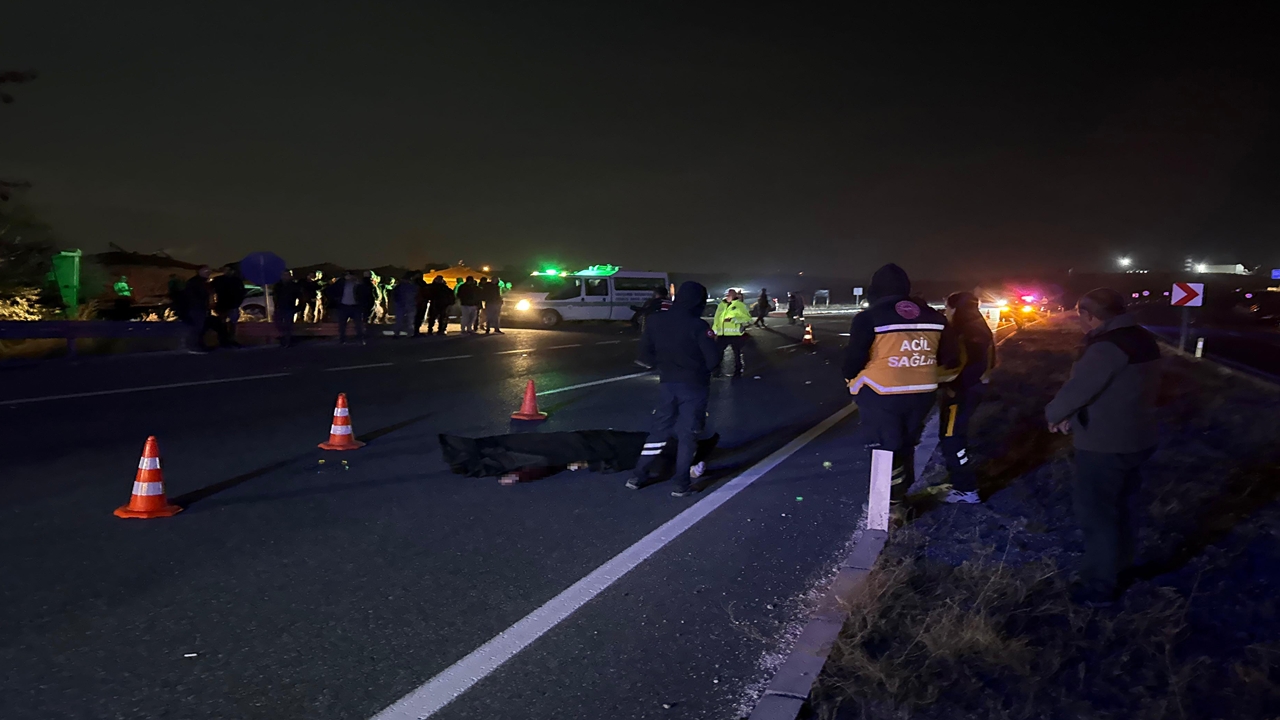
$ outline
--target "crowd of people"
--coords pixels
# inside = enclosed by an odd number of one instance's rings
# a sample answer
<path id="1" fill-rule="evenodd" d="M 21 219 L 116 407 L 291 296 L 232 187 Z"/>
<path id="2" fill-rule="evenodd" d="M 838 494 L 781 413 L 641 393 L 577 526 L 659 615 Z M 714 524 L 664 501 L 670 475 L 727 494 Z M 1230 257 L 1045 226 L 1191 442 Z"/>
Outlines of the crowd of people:
<path id="1" fill-rule="evenodd" d="M 395 337 L 445 335 L 451 314 L 458 316 L 462 334 L 502 334 L 501 317 L 505 285 L 500 279 L 461 277 L 452 288 L 441 274 L 428 283 L 423 272 L 409 271 L 401 278 L 382 278 L 370 271 L 349 271 L 326 281 L 322 270 L 309 273 L 298 279 L 288 269 L 270 289 L 274 306 L 273 319 L 282 347 L 293 345 L 295 323 L 337 322 L 339 343 L 347 343 L 349 328 L 354 342 L 367 343 L 370 324 L 391 324 L 383 333 Z M 188 347 L 191 352 L 206 352 L 205 336 L 212 331 L 217 337 L 217 347 L 236 347 L 235 332 L 247 294 L 246 282 L 233 267 L 214 277 L 210 267 L 202 265 L 194 276 L 184 282 L 172 276 L 169 289 L 172 314 L 190 327 Z"/>
<path id="2" fill-rule="evenodd" d="M 964 506 L 982 502 L 967 442 L 970 419 L 981 401 L 996 360 L 994 336 L 972 292 L 950 294 L 941 312 L 911 293 L 910 278 L 892 263 L 875 272 L 870 287 L 868 307 L 853 319 L 842 367 L 848 390 L 857 400 L 862 445 L 891 453 L 890 504 L 896 523 L 905 519 L 904 502 L 915 477 L 913 458 L 927 421 L 936 406 L 939 412 L 939 444 L 948 474 L 943 502 Z M 1092 607 L 1110 606 L 1124 590 L 1124 579 L 1133 562 L 1135 539 L 1133 502 L 1141 481 L 1141 468 L 1153 453 L 1158 440 L 1155 402 L 1159 381 L 1159 350 L 1154 338 L 1129 315 L 1122 294 L 1103 287 L 1083 295 L 1076 308 L 1087 342 L 1067 381 L 1044 410 L 1048 431 L 1071 434 L 1075 448 L 1074 510 L 1083 532 L 1085 551 L 1072 591 L 1073 601 Z M 692 461 L 698 440 L 704 434 L 711 378 L 720 372 L 726 349 L 734 350 L 734 376 L 743 374 L 742 349 L 747 327 L 759 323 L 762 316 L 749 310 L 739 290 L 730 289 L 718 304 L 710 327 L 702 318 L 707 296 L 704 286 L 691 282 L 683 284 L 668 311 L 651 313 L 642 336 L 639 361 L 660 373 L 660 395 L 652 427 L 628 488 L 638 489 L 652 483 L 651 470 L 668 443 L 677 443 L 673 497 L 689 496 L 702 467 Z M 757 308 L 768 299 L 763 291 Z"/>

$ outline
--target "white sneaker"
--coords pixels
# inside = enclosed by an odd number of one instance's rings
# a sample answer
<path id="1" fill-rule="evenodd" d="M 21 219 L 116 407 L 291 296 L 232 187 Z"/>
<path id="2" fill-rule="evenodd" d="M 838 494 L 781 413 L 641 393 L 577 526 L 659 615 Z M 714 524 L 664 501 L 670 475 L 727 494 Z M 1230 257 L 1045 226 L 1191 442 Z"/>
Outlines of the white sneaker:
<path id="1" fill-rule="evenodd" d="M 951 490 L 945 498 L 943 498 L 943 502 L 950 504 L 979 504 L 982 502 L 977 491 L 963 491 Z"/>
<path id="2" fill-rule="evenodd" d="M 690 477 L 693 479 L 698 479 L 706 472 L 706 466 L 705 462 L 698 462 L 690 468 Z"/>

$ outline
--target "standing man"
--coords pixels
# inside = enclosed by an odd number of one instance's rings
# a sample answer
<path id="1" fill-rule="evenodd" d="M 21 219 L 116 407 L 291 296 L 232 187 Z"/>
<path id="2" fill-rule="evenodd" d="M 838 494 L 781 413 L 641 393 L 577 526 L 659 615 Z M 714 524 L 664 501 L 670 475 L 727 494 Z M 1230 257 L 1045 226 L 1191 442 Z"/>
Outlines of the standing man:
<path id="1" fill-rule="evenodd" d="M 989 375 L 995 366 L 995 349 L 991 329 L 980 312 L 978 298 L 969 292 L 957 292 L 949 296 L 946 301 L 947 333 L 953 336 L 958 353 L 954 366 L 942 368 L 939 373 L 940 444 L 952 488 L 942 501 L 953 504 L 975 504 L 981 502 L 971 458 L 967 450 L 968 426 L 974 410 L 981 403 Z"/>
<path id="2" fill-rule="evenodd" d="M 910 299 L 911 282 L 905 271 L 895 264 L 887 264 L 875 272 L 869 288 L 870 307 L 853 318 L 843 364 L 844 374 L 850 393 L 856 396 L 860 415 L 862 440 L 868 448 L 891 451 L 893 455 L 890 501 L 893 512 L 899 520 L 903 519 L 901 505 L 914 478 L 913 454 L 937 395 L 939 364 L 954 366 L 956 353 L 949 333 L 944 344 L 945 316 L 925 304 Z"/>
<path id="3" fill-rule="evenodd" d="M 678 445 L 672 497 L 685 497 L 692 494 L 690 471 L 697 448 L 697 442 L 704 429 L 708 404 L 711 372 L 719 363 L 722 353 L 718 352 L 713 333 L 701 316 L 706 304 L 706 288 L 700 284 L 690 281 L 682 284 L 670 311 L 655 314 L 647 319 L 641 342 L 639 363 L 651 367 L 656 366 L 660 374 L 660 401 L 654 413 L 653 426 L 631 479 L 625 485 L 630 489 L 637 489 L 649 483 L 651 467 L 673 436 Z"/>
<path id="4" fill-rule="evenodd" d="M 477 285 L 473 276 L 467 276 L 464 283 L 458 288 L 457 299 L 461 306 L 461 319 L 462 331 L 466 334 L 474 334 L 477 321 L 480 303 L 480 297 Z"/>
<path id="5" fill-rule="evenodd" d="M 278 334 L 281 348 L 291 347 L 293 343 L 293 329 L 296 315 L 303 300 L 301 285 L 295 281 L 290 271 L 286 269 L 281 275 L 280 279 L 272 288 L 275 304 L 275 314 L 274 321 Z"/>
<path id="6" fill-rule="evenodd" d="M 413 318 L 412 334 L 415 338 L 421 335 L 421 328 L 426 319 L 432 291 L 430 286 L 425 279 L 426 271 L 413 273 L 413 283 L 417 289 L 415 306 Z M 428 327 L 428 336 L 430 333 L 430 327 Z"/>
<path id="7" fill-rule="evenodd" d="M 798 319 L 803 319 L 804 304 L 803 299 L 799 293 L 793 292 L 788 292 L 788 307 L 786 313 L 790 325 L 794 325 Z"/>
<path id="8" fill-rule="evenodd" d="M 1072 368 L 1070 377 L 1045 409 L 1045 417 L 1051 432 L 1071 433 L 1075 450 L 1076 480 L 1073 490 L 1073 506 L 1083 532 L 1085 552 L 1081 562 L 1079 582 L 1072 588 L 1073 601 L 1091 607 L 1111 606 L 1123 590 L 1118 577 L 1132 565 L 1135 547 L 1134 503 L 1141 481 L 1141 468 L 1154 452 L 1159 439 L 1155 405 L 1160 379 L 1160 352 L 1155 339 L 1128 314 L 1122 294 L 1104 287 L 1085 294 L 1078 303 L 1077 312 L 1086 336 L 1086 348 Z"/>
<path id="9" fill-rule="evenodd" d="M 417 336 L 420 325 L 418 320 L 417 309 L 420 305 L 425 309 L 425 304 L 420 298 L 420 290 L 417 282 L 421 282 L 421 273 L 411 271 L 404 276 L 400 282 L 395 285 L 393 292 L 395 319 L 395 329 L 398 336 Z M 417 325 L 413 324 L 417 320 Z"/>
<path id="10" fill-rule="evenodd" d="M 762 289 L 756 305 L 755 312 L 756 319 L 754 323 L 756 327 L 766 328 L 766 319 L 772 310 L 772 305 L 766 289 Z"/>
<path id="11" fill-rule="evenodd" d="M 208 266 L 201 266 L 195 275 L 187 281 L 183 293 L 184 322 L 188 324 L 191 333 L 188 338 L 188 351 L 192 353 L 200 353 L 205 351 L 204 342 L 204 334 L 209 322 L 209 311 L 211 296 L 209 281 L 211 270 Z"/>
<path id="12" fill-rule="evenodd" d="M 489 334 L 487 319 L 487 304 L 490 282 L 488 278 L 482 278 L 478 281 L 477 290 L 477 296 L 478 300 L 477 311 L 476 332 L 483 330 L 485 334 Z"/>
<path id="13" fill-rule="evenodd" d="M 746 340 L 745 333 L 747 328 L 752 322 L 751 315 L 742 299 L 742 291 L 730 287 L 725 297 L 717 306 L 713 321 L 712 328 L 717 340 L 717 345 L 722 359 L 725 347 L 732 347 L 734 356 L 734 378 L 741 378 L 744 370 L 743 349 Z M 718 362 L 713 374 L 718 377 L 722 376 Z"/>
<path id="14" fill-rule="evenodd" d="M 501 279 L 487 283 L 485 294 L 483 298 L 486 318 L 486 334 L 492 332 L 498 334 L 504 334 L 500 327 L 500 317 L 503 304 Z"/>
<path id="15" fill-rule="evenodd" d="M 428 335 L 432 334 L 433 327 L 438 328 L 437 335 L 445 335 L 450 311 L 455 303 L 455 292 L 450 288 L 442 275 L 437 275 L 430 286 L 430 307 L 427 321 Z"/>
<path id="16" fill-rule="evenodd" d="M 357 339 L 365 345 L 365 318 L 372 301 L 370 290 L 352 271 L 346 271 L 343 278 L 329 286 L 326 291 L 328 304 L 333 308 L 338 327 L 340 344 L 345 344 L 347 320 L 354 324 Z"/>
<path id="17" fill-rule="evenodd" d="M 321 321 L 320 304 L 321 285 L 322 271 L 316 271 L 305 276 L 299 284 L 303 304 L 302 313 L 302 322 L 317 323 Z"/>
<path id="18" fill-rule="evenodd" d="M 244 280 L 234 268 L 229 268 L 226 272 L 211 281 L 212 290 L 216 294 L 215 305 L 215 312 L 224 329 L 226 343 L 234 347 L 238 347 L 239 343 L 235 341 L 236 329 L 241 313 L 241 306 L 246 296 L 246 290 Z"/>

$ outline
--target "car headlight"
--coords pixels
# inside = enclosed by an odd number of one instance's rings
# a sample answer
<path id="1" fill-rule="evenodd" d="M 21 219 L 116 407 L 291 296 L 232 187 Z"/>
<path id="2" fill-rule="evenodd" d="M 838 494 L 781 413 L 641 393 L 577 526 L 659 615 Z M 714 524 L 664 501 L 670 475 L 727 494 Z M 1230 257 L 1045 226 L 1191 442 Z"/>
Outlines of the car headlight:
<path id="1" fill-rule="evenodd" d="M 528 311 L 531 307 L 531 302 L 527 299 L 523 299 L 518 301 L 516 305 L 516 310 L 523 312 Z"/>

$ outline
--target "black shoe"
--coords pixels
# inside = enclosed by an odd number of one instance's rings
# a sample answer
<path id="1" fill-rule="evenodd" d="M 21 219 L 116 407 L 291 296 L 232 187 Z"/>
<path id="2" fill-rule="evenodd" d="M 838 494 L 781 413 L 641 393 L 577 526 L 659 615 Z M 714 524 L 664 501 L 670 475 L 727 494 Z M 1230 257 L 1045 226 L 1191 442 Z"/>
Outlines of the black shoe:
<path id="1" fill-rule="evenodd" d="M 695 489 L 689 488 L 685 488 L 671 491 L 671 496 L 677 498 L 681 498 L 690 496 L 696 493 Z"/>
<path id="2" fill-rule="evenodd" d="M 493 332 L 496 334 L 505 334 L 504 332 L 499 329 L 500 330 L 494 330 Z"/>
<path id="3" fill-rule="evenodd" d="M 1070 598 L 1073 603 L 1089 608 L 1100 609 L 1112 607 L 1117 599 L 1117 593 L 1101 591 L 1084 585 L 1073 585 L 1069 591 Z"/>

